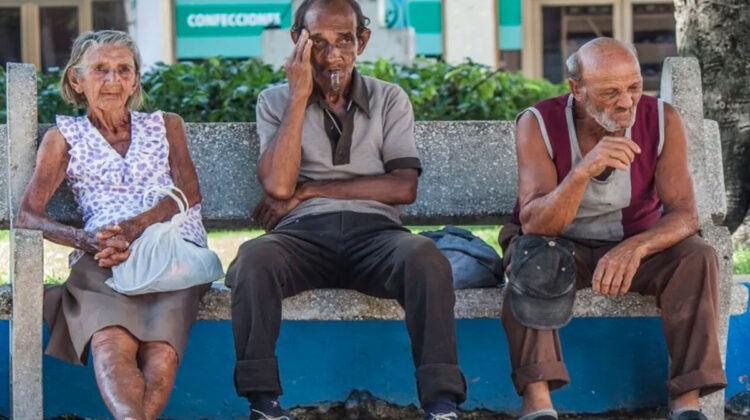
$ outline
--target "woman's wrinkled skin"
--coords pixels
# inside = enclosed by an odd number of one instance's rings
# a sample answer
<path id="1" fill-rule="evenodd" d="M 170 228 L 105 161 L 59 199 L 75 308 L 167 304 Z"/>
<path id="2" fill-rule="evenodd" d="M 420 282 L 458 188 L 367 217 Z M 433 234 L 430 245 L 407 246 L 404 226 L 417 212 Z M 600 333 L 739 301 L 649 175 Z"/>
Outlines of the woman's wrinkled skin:
<path id="1" fill-rule="evenodd" d="M 165 342 L 141 342 L 124 328 L 113 326 L 101 329 L 92 335 L 91 344 L 96 380 L 105 403 L 116 419 L 148 420 L 157 418 L 166 405 L 173 385 L 180 358 L 173 347 Z M 47 215 L 46 206 L 52 195 L 65 178 L 69 157 L 69 146 L 59 130 L 52 128 L 45 135 L 38 151 L 36 169 L 20 205 L 16 225 L 21 228 L 41 230 L 46 239 L 94 254 L 101 267 L 112 267 L 127 259 L 130 254 L 129 246 L 151 224 L 169 220 L 178 210 L 176 204 L 170 199 L 163 200 L 150 210 L 115 225 L 102 226 L 97 233 L 90 234 L 81 229 L 59 223 Z M 67 79 L 71 88 L 86 99 L 87 117 L 116 151 L 125 156 L 131 143 L 130 110 L 127 102 L 140 86 L 140 70 L 137 66 L 134 51 L 125 45 L 114 44 L 94 45 L 86 50 L 80 63 L 68 69 Z M 163 113 L 170 152 L 169 161 L 174 184 L 185 193 L 191 206 L 201 201 L 196 173 L 187 150 L 183 121 L 177 114 Z"/>

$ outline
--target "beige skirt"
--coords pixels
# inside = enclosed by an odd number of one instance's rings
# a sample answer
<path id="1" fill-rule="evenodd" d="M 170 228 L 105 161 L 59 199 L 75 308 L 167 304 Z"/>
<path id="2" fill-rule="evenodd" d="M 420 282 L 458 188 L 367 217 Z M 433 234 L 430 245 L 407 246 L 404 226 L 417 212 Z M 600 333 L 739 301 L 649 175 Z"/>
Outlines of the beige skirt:
<path id="1" fill-rule="evenodd" d="M 197 316 L 198 306 L 203 295 L 210 287 L 210 283 L 178 291 L 129 296 L 114 291 L 104 283 L 111 275 L 111 269 L 99 267 L 91 254 L 85 254 L 72 266 L 70 275 L 64 284 L 46 289 L 44 296 L 44 319 L 49 329 L 50 337 L 44 353 L 74 364 L 86 365 L 88 360 L 89 344 L 94 333 L 106 327 L 119 326 L 129 331 L 134 337 L 143 342 L 156 341 L 167 342 L 175 349 L 181 360 L 188 338 L 190 329 Z"/>

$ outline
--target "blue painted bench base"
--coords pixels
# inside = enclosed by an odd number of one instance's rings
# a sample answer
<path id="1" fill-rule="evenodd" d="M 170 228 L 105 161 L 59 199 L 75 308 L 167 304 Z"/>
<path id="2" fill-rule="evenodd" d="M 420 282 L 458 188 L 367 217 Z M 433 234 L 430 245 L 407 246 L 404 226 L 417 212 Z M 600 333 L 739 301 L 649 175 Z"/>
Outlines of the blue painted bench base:
<path id="1" fill-rule="evenodd" d="M 352 389 L 366 389 L 379 397 L 400 405 L 417 404 L 408 337 L 402 321 L 284 321 L 278 347 L 285 395 L 281 398 L 285 406 L 314 405 L 322 401 L 343 401 Z M 577 318 L 561 331 L 565 355 L 573 382 L 552 396 L 561 412 L 595 412 L 663 406 L 666 400 L 664 381 L 667 374 L 667 355 L 658 318 Z M 183 419 L 229 419 L 247 415 L 247 403 L 234 393 L 231 379 L 234 357 L 230 321 L 200 321 L 195 324 L 165 417 Z M 512 389 L 507 346 L 500 322 L 495 319 L 457 320 L 460 362 L 469 384 L 469 399 L 462 407 L 469 410 L 482 408 L 500 412 L 516 412 L 521 402 Z M 108 413 L 98 394 L 91 367 L 72 366 L 45 355 L 44 362 L 45 417 L 73 414 L 91 418 L 108 418 Z M 731 318 L 727 362 L 728 385 L 727 399 L 750 390 L 750 359 L 746 356 L 750 343 L 750 312 Z M 8 384 L 8 353 L 0 364 L 0 415 L 9 416 Z M 0 346 L 7 346 L 9 321 L 0 321 Z"/>
<path id="2" fill-rule="evenodd" d="M 377 396 L 399 405 L 417 404 L 408 337 L 402 321 L 284 321 L 278 347 L 278 354 L 285 393 L 281 400 L 285 406 L 314 405 L 322 401 L 343 401 L 352 389 L 365 389 Z M 667 372 L 666 352 L 658 318 L 622 318 L 612 319 L 578 318 L 560 332 L 573 383 L 553 395 L 560 411 L 593 412 L 659 406 L 666 401 L 664 382 Z M 247 415 L 247 403 L 235 395 L 232 384 L 233 348 L 230 321 L 200 321 L 195 324 L 165 417 L 184 419 L 205 418 L 226 419 Z M 469 385 L 469 400 L 462 406 L 466 409 L 482 408 L 502 412 L 513 412 L 520 407 L 520 400 L 514 393 L 510 378 L 507 344 L 499 321 L 494 319 L 458 320 L 458 337 L 460 361 Z M 109 415 L 98 394 L 91 367 L 78 367 L 44 356 L 45 417 L 70 413 L 92 418 L 105 418 Z M 7 390 L 0 390 L 0 414 L 8 415 Z M 8 322 L 0 323 L 0 347 L 7 338 Z M 7 363 L 1 363 L 0 384 L 7 384 Z"/>

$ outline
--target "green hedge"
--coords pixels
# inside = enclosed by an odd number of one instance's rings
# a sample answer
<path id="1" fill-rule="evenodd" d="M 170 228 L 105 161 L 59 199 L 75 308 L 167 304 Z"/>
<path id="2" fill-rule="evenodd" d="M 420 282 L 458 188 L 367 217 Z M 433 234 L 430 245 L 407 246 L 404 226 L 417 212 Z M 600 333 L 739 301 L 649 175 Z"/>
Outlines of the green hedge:
<path id="1" fill-rule="evenodd" d="M 512 120 L 519 111 L 541 99 L 561 94 L 567 90 L 564 84 L 555 85 L 545 80 L 527 79 L 516 73 L 493 71 L 485 66 L 469 62 L 453 65 L 437 61 L 419 61 L 411 65 L 394 64 L 384 60 L 357 64 L 361 73 L 399 84 L 411 98 L 417 120 Z M 210 58 L 200 63 L 186 62 L 170 65 L 159 64 L 143 75 L 143 85 L 147 95 L 146 110 L 161 109 L 179 113 L 187 121 L 221 122 L 234 121 L 254 121 L 256 97 L 267 85 L 284 82 L 285 76 L 282 69 L 276 69 L 255 59 L 241 61 L 218 58 Z M 55 114 L 73 114 L 82 112 L 64 103 L 59 95 L 57 74 L 39 74 L 39 122 L 53 122 Z M 5 73 L 0 67 L 0 122 L 5 123 Z"/>

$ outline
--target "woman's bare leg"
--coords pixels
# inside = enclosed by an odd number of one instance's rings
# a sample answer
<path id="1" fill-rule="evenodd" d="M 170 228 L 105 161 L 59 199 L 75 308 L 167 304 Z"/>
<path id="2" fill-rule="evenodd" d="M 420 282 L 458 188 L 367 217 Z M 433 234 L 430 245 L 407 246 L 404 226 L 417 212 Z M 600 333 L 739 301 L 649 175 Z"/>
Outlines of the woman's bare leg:
<path id="1" fill-rule="evenodd" d="M 167 403 L 174 384 L 176 374 L 179 363 L 179 358 L 177 353 L 171 345 L 165 342 L 144 342 L 141 345 L 138 355 L 139 364 L 145 380 L 145 392 L 143 398 L 143 404 L 145 415 L 148 420 L 156 419 L 165 407 Z"/>
<path id="2" fill-rule="evenodd" d="M 145 385 L 144 377 L 139 368 L 137 358 L 140 342 L 126 330 L 120 327 L 107 327 L 96 332 L 92 337 L 91 343 L 96 381 L 103 399 L 113 416 L 118 420 L 147 420 L 143 405 Z"/>

